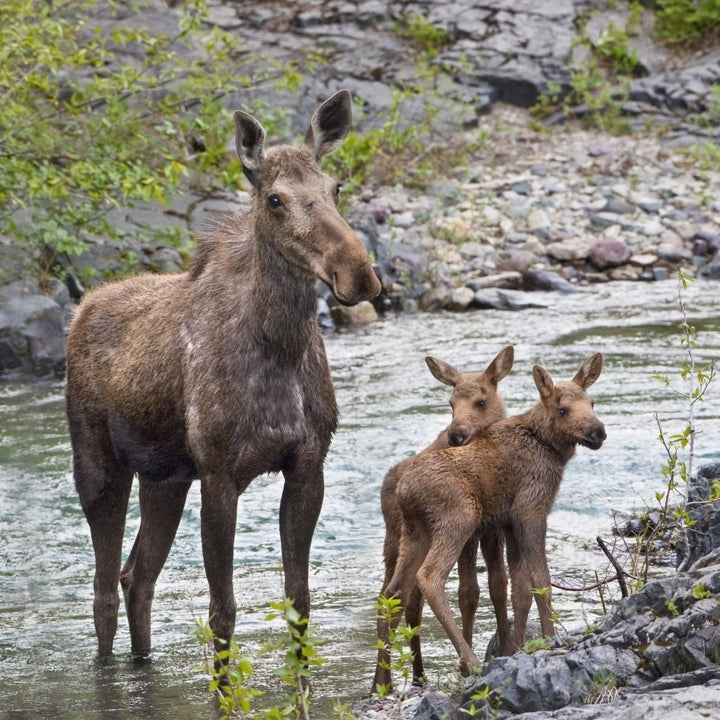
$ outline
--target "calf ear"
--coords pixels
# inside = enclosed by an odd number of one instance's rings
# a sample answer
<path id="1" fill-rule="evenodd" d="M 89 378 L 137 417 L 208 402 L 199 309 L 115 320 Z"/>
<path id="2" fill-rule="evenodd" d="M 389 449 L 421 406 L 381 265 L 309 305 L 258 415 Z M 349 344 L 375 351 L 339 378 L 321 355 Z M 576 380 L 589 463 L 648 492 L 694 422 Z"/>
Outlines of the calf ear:
<path id="1" fill-rule="evenodd" d="M 584 389 L 590 387 L 598 378 L 602 372 L 603 357 L 601 353 L 595 353 L 587 358 L 573 379 L 574 382 Z"/>
<path id="2" fill-rule="evenodd" d="M 541 365 L 533 365 L 533 378 L 540 395 L 543 400 L 547 399 L 552 393 L 554 389 L 554 383 L 549 373 Z"/>
<path id="3" fill-rule="evenodd" d="M 514 360 L 514 350 L 513 346 L 507 346 L 497 354 L 488 366 L 485 373 L 493 384 L 497 384 L 501 380 L 508 374 L 512 367 Z"/>
<path id="4" fill-rule="evenodd" d="M 262 125 L 251 115 L 242 111 L 235 111 L 234 116 L 236 144 L 237 152 L 242 164 L 244 174 L 255 188 L 259 188 L 261 183 L 261 173 L 260 168 L 265 156 L 264 150 L 266 133 Z"/>
<path id="5" fill-rule="evenodd" d="M 454 387 L 461 377 L 462 373 L 456 369 L 450 364 L 428 355 L 425 360 L 431 372 L 436 379 L 445 384 Z"/>
<path id="6" fill-rule="evenodd" d="M 316 162 L 339 147 L 349 131 L 352 123 L 352 98 L 349 90 L 340 90 L 320 105 L 313 115 L 305 137 L 304 145 L 313 152 Z"/>

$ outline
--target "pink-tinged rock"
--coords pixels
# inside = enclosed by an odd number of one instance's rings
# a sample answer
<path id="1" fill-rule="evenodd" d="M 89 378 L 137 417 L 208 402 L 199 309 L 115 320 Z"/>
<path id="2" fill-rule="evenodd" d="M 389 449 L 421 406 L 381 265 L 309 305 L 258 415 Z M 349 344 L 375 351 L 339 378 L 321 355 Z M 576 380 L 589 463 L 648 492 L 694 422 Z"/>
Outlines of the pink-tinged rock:
<path id="1" fill-rule="evenodd" d="M 590 251 L 590 260 L 594 266 L 600 270 L 604 270 L 608 268 L 618 267 L 624 264 L 629 260 L 631 253 L 625 242 L 620 239 L 613 237 L 602 237 L 593 245 Z"/>

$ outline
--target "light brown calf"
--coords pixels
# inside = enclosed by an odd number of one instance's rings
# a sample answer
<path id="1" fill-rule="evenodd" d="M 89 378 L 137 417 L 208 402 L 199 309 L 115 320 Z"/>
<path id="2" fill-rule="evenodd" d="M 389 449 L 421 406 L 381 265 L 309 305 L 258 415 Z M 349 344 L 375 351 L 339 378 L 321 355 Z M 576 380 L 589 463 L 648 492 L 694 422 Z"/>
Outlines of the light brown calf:
<path id="1" fill-rule="evenodd" d="M 466 444 L 475 433 L 506 416 L 505 406 L 497 388 L 498 384 L 510 371 L 514 358 L 514 348 L 508 345 L 494 358 L 483 372 L 463 373 L 447 363 L 429 356 L 425 360 L 433 376 L 441 382 L 454 388 L 449 402 L 453 412 L 451 424 L 437 436 L 435 441 L 419 453 Z M 406 458 L 389 470 L 381 487 L 381 505 L 386 528 L 384 548 L 385 575 L 382 594 L 393 576 L 397 560 L 402 527 L 402 514 L 395 495 L 396 486 L 413 458 Z M 475 536 L 467 543 L 458 560 L 459 588 L 459 603 L 462 619 L 464 638 L 471 645 L 474 619 L 479 597 L 476 564 L 478 540 Z M 405 602 L 405 616 L 409 626 L 414 627 L 421 625 L 423 601 L 422 595 L 417 588 Z M 413 655 L 413 681 L 417 684 L 421 683 L 424 675 L 420 637 L 417 633 L 410 642 Z"/>
<path id="2" fill-rule="evenodd" d="M 405 602 L 417 588 L 427 600 L 460 656 L 462 672 L 467 673 L 481 662 L 454 622 L 444 588 L 450 571 L 468 542 L 479 531 L 482 538 L 495 538 L 484 550 L 488 564 L 489 582 L 497 620 L 501 654 L 508 654 L 522 645 L 534 589 L 544 589 L 536 596 L 543 635 L 555 634 L 551 614 L 550 578 L 545 549 L 547 518 L 556 497 L 566 464 L 574 454 L 577 444 L 597 450 L 606 438 L 604 426 L 595 414 L 593 401 L 586 391 L 600 376 L 603 355 L 595 353 L 584 362 L 572 381 L 554 384 L 548 372 L 536 364 L 532 374 L 541 399 L 529 412 L 501 420 L 475 436 L 467 445 L 421 454 L 411 460 L 395 491 L 404 520 L 395 572 L 384 592 Z M 515 622 L 511 639 L 506 605 L 497 586 L 505 584 L 502 551 L 502 536 L 507 541 L 507 557 L 512 587 L 511 595 Z M 375 685 L 390 685 L 389 652 L 383 651 L 376 671 Z M 388 646 L 388 626 L 379 620 L 378 637 Z"/>

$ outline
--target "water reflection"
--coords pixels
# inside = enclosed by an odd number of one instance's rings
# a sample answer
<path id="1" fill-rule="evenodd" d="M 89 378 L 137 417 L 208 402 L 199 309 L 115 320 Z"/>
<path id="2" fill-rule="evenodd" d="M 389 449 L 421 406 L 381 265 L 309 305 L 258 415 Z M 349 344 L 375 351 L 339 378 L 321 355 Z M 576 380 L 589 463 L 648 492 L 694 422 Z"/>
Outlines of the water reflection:
<path id="1" fill-rule="evenodd" d="M 663 454 L 657 438 L 656 411 L 667 426 L 677 428 L 686 411 L 681 402 L 650 376 L 657 371 L 674 374 L 685 359 L 679 343 L 676 283 L 601 286 L 575 296 L 537 295 L 548 307 L 519 313 L 481 312 L 471 314 L 404 316 L 326 338 L 341 414 L 340 426 L 326 463 L 327 496 L 313 545 L 311 580 L 314 620 L 328 663 L 314 674 L 317 716 L 328 716 L 332 697 L 352 702 L 368 690 L 374 663 L 374 601 L 382 579 L 381 552 L 383 529 L 377 492 L 388 467 L 431 441 L 447 421 L 449 389 L 434 380 L 425 367 L 423 356 L 431 353 L 463 369 L 481 369 L 505 344 L 515 344 L 515 366 L 502 385 L 510 412 L 522 411 L 536 400 L 531 364 L 541 361 L 556 379 L 568 379 L 588 354 L 599 349 L 606 356 L 603 374 L 592 390 L 609 438 L 598 453 L 580 449 L 569 466 L 550 522 L 548 545 L 551 573 L 562 584 L 576 586 L 594 580 L 594 571 L 604 572 L 607 562 L 593 540 L 598 533 L 609 537 L 611 510 L 629 511 L 650 501 L 661 483 L 659 468 Z M 129 641 L 125 618 L 121 615 L 115 657 L 97 662 L 91 612 L 93 563 L 89 534 L 74 493 L 61 384 L 10 383 L 0 386 L 0 692 L 2 717 L 208 719 L 217 716 L 206 694 L 201 651 L 191 634 L 194 620 L 207 612 L 207 594 L 199 538 L 199 488 L 194 484 L 169 560 L 158 584 L 153 616 L 153 661 L 138 665 L 126 653 Z M 268 603 L 283 596 L 277 518 L 281 481 L 274 475 L 257 479 L 241 498 L 235 548 L 239 640 L 250 653 L 281 627 L 264 621 Z M 685 293 L 692 321 L 699 331 L 697 355 L 700 362 L 720 357 L 720 295 L 717 284 L 694 283 Z M 699 411 L 698 463 L 716 458 L 720 440 L 720 386 L 716 385 Z M 424 633 L 427 668 L 433 681 L 453 674 L 455 653 L 429 613 Z M 557 592 L 556 609 L 564 625 L 592 622 L 602 610 L 598 596 Z M 272 696 L 285 692 L 271 672 L 283 659 L 265 656 L 257 662 L 257 683 Z M 484 592 L 476 624 L 477 648 L 481 654 L 494 626 Z M 128 551 L 139 520 L 136 499 L 132 500 L 124 552 Z"/>

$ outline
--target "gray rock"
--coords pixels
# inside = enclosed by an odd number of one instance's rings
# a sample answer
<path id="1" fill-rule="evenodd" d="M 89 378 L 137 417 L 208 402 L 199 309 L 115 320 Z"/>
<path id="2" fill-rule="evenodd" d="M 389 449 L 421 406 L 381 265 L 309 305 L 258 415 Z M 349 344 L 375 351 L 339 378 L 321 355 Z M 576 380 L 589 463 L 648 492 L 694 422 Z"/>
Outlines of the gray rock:
<path id="1" fill-rule="evenodd" d="M 438 692 L 429 692 L 423 696 L 413 716 L 413 720 L 445 720 L 454 708 L 452 701 L 446 694 Z"/>
<path id="2" fill-rule="evenodd" d="M 0 375 L 22 373 L 39 377 L 50 376 L 60 377 L 64 374 L 65 362 L 65 327 L 63 309 L 55 300 L 44 295 L 26 294 L 16 284 L 2 288 L 0 296 Z"/>
<path id="3" fill-rule="evenodd" d="M 593 265 L 600 270 L 604 270 L 614 267 L 618 267 L 628 262 L 631 254 L 629 249 L 624 241 L 618 238 L 608 236 L 604 236 L 594 243 L 590 250 L 590 254 L 589 258 Z"/>
<path id="4" fill-rule="evenodd" d="M 687 573 L 651 581 L 635 594 L 622 600 L 618 608 L 595 633 L 568 639 L 567 644 L 529 655 L 520 652 L 510 657 L 496 658 L 485 665 L 479 677 L 466 690 L 462 706 L 467 710 L 474 694 L 480 691 L 488 694 L 494 707 L 524 717 L 577 717 L 568 713 L 595 695 L 599 689 L 631 688 L 637 690 L 648 686 L 663 675 L 685 674 L 687 683 L 709 683 L 708 678 L 720 682 L 720 629 L 717 624 L 720 617 L 720 550 L 703 564 L 699 563 Z M 531 714 L 536 711 L 561 710 L 559 714 Z M 624 698 L 616 702 L 627 711 Z M 607 715 L 611 717 L 632 717 L 628 715 Z M 452 718 L 461 718 L 460 710 Z M 673 702 L 669 694 L 666 702 Z"/>
<path id="5" fill-rule="evenodd" d="M 577 287 L 555 272 L 532 269 L 524 273 L 522 277 L 521 289 L 525 291 L 553 291 L 565 294 L 573 293 L 577 292 Z"/>
<path id="6" fill-rule="evenodd" d="M 635 212 L 635 206 L 624 199 L 614 195 L 608 199 L 607 203 L 603 211 L 616 214 L 630 214 Z"/>

